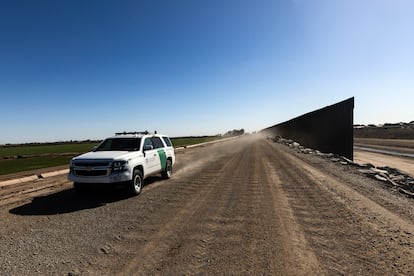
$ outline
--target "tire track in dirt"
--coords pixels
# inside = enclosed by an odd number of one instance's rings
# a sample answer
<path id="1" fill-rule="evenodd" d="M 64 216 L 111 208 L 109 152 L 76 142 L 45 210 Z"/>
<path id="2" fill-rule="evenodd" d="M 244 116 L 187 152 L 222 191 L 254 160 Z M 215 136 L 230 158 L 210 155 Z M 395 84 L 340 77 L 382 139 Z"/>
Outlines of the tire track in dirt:
<path id="1" fill-rule="evenodd" d="M 200 208 L 197 223 L 210 232 L 200 236 L 197 229 L 189 229 L 189 233 L 196 239 L 204 240 L 208 237 L 207 242 L 201 247 L 195 248 L 203 257 L 199 262 L 198 266 L 189 266 L 188 271 L 192 274 L 206 273 L 215 275 L 225 271 L 230 274 L 251 273 L 259 273 L 263 270 L 270 274 L 272 270 L 271 260 L 263 256 L 264 249 L 261 245 L 268 236 L 256 230 L 262 221 L 263 215 L 261 208 L 265 194 L 258 179 L 253 173 L 256 166 L 251 162 L 251 158 L 255 153 L 255 149 L 250 146 L 238 154 L 229 170 L 218 183 L 218 187 L 206 202 L 204 208 Z M 179 258 L 181 264 L 185 258 Z"/>
<path id="2" fill-rule="evenodd" d="M 261 159 L 262 166 L 266 174 L 259 174 L 269 179 L 264 183 L 267 183 L 271 192 L 272 198 L 271 202 L 273 202 L 276 218 L 280 227 L 278 231 L 282 238 L 282 242 L 280 246 L 282 247 L 284 259 L 282 265 L 290 268 L 295 267 L 296 271 L 295 275 L 303 275 L 316 274 L 320 275 L 324 273 L 314 253 L 310 248 L 305 238 L 301 228 L 298 224 L 285 192 L 282 188 L 281 173 L 276 170 L 273 164 L 273 158 L 266 154 L 263 155 Z M 262 152 L 266 152 L 267 148 L 262 150 Z"/>
<path id="3" fill-rule="evenodd" d="M 121 274 L 204 274 L 220 274 L 224 272 L 232 274 L 252 274 L 303 275 L 322 271 L 317 260 L 309 248 L 292 215 L 281 187 L 280 180 L 273 169 L 271 175 L 266 171 L 272 168 L 267 160 L 262 160 L 264 147 L 250 142 L 237 152 L 206 165 L 197 177 L 193 176 L 168 184 L 182 189 L 178 196 L 182 201 L 169 201 L 169 211 L 174 210 L 174 216 L 168 215 L 167 211 L 163 209 L 145 222 L 142 227 L 138 227 L 136 234 L 132 234 L 122 246 L 118 246 L 117 251 L 122 252 L 128 251 L 133 256 Z M 131 245 L 135 240 L 136 251 L 131 250 Z M 160 220 L 168 218 L 162 226 Z M 142 239 L 137 243 L 139 233 Z M 113 249 L 116 245 L 107 246 Z"/>
<path id="4" fill-rule="evenodd" d="M 341 171 L 331 173 L 325 168 L 336 168 L 325 164 L 316 156 L 296 154 L 287 147 L 257 139 L 241 138 L 217 145 L 186 151 L 180 154 L 176 168 L 177 174 L 169 180 L 150 179 L 138 197 L 129 197 L 107 192 L 79 196 L 73 190 L 58 192 L 71 184 L 63 176 L 15 187 L 26 201 L 37 188 L 56 189 L 55 193 L 9 211 L 5 209 L 0 215 L 4 223 L 0 225 L 2 260 L 0 270 L 9 275 L 53 274 L 60 275 L 76 274 L 87 275 L 178 275 L 182 274 L 233 275 L 316 275 L 349 274 L 377 275 L 414 274 L 413 236 L 412 201 L 405 201 L 395 205 L 385 192 L 372 189 L 374 196 L 368 197 L 363 191 L 371 191 L 370 187 L 363 189 L 364 179 L 355 178 L 352 173 Z M 5 190 L 0 190 L 0 195 L 9 196 Z M 397 213 L 396 206 L 407 211 Z M 57 189 L 47 185 L 57 185 Z"/>
<path id="5" fill-rule="evenodd" d="M 26 201 L 38 196 L 57 191 L 62 190 L 71 186 L 71 183 L 68 182 L 67 179 L 61 176 L 57 176 L 46 179 L 17 184 L 1 188 L 0 189 L 0 206 L 3 206 Z"/>
<path id="6" fill-rule="evenodd" d="M 329 274 L 410 274 L 413 270 L 413 248 L 410 249 L 412 228 L 410 224 L 397 217 L 346 185 L 307 164 L 298 158 L 286 153 L 277 146 L 271 145 L 279 157 L 273 159 L 273 164 L 284 172 L 282 176 L 283 186 L 288 195 L 298 220 L 306 233 L 306 237 Z"/>
<path id="7" fill-rule="evenodd" d="M 163 260 L 180 249 L 182 246 L 181 240 L 176 236 L 182 233 L 182 228 L 188 224 L 194 216 L 194 214 L 203 203 L 215 187 L 215 180 L 221 176 L 227 169 L 232 159 L 230 159 L 224 164 L 214 164 L 203 171 L 203 175 L 196 180 L 190 183 L 184 189 L 180 191 L 180 198 L 186 198 L 186 201 L 175 201 L 181 206 L 172 206 L 166 210 L 161 210 L 164 212 L 169 212 L 172 214 L 159 213 L 155 215 L 162 220 L 168 217 L 168 221 L 157 221 L 153 222 L 156 228 L 155 233 L 148 238 L 145 245 L 132 260 L 121 273 L 122 275 L 154 273 L 160 271 L 164 268 Z M 149 219 L 147 226 L 152 223 Z M 163 226 L 158 229 L 161 223 Z M 183 183 L 176 183 L 179 185 Z"/>

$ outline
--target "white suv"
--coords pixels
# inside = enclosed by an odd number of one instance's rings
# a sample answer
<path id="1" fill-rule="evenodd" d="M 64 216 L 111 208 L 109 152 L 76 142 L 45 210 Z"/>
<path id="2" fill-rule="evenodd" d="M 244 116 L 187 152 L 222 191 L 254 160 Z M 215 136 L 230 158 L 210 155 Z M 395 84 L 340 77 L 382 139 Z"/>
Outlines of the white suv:
<path id="1" fill-rule="evenodd" d="M 116 136 L 108 138 L 103 141 L 90 152 L 74 157 L 70 162 L 70 171 L 68 175 L 68 179 L 74 182 L 75 189 L 82 189 L 88 183 L 121 183 L 126 185 L 135 196 L 140 193 L 142 188 L 144 179 L 149 176 L 161 173 L 163 177 L 167 179 L 171 177 L 173 164 L 175 163 L 175 158 L 174 149 L 168 136 L 143 132 L 124 132 L 122 133 L 116 133 Z"/>

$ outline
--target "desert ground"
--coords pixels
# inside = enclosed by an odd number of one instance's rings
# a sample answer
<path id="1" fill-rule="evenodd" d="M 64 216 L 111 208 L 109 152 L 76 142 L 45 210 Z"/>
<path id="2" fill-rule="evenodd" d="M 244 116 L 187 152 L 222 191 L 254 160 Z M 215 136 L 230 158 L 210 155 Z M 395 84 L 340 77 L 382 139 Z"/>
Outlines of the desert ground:
<path id="1" fill-rule="evenodd" d="M 316 155 L 298 153 L 292 148 L 257 137 L 243 137 L 224 142 L 177 151 L 177 161 L 172 179 L 166 180 L 156 177 L 147 180 L 143 191 L 138 197 L 130 197 L 121 189 L 94 189 L 87 193 L 77 194 L 64 175 L 56 176 L 0 188 L 0 275 L 114 275 L 154 275 L 200 274 L 223 275 L 412 275 L 414 271 L 414 200 L 404 196 L 378 181 L 364 176 L 351 167 L 342 165 Z"/>
<path id="2" fill-rule="evenodd" d="M 402 158 L 398 156 L 364 151 L 365 150 L 354 149 L 354 160 L 357 162 L 366 163 L 370 163 L 376 166 L 382 167 L 385 166 L 389 166 L 397 168 L 403 172 L 408 174 L 414 177 L 414 158 Z M 359 138 L 355 138 L 354 141 L 355 146 L 365 147 L 382 150 L 389 150 L 398 153 L 403 153 L 414 154 L 414 140 L 392 139 Z"/>

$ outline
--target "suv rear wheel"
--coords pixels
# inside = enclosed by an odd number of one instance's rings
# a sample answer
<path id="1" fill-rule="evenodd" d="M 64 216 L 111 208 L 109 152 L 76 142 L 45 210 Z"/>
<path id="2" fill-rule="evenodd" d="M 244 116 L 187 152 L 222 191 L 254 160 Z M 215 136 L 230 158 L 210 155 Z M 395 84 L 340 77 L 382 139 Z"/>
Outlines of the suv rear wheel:
<path id="1" fill-rule="evenodd" d="M 162 172 L 162 176 L 164 179 L 168 179 L 171 178 L 172 174 L 172 162 L 169 158 L 166 162 L 166 166 L 164 171 Z"/>

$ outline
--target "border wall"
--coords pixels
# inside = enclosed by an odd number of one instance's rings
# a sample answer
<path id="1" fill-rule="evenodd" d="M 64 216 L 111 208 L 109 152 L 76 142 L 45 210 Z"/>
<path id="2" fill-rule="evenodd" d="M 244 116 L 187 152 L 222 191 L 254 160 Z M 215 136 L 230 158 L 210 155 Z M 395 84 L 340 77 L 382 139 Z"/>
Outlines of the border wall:
<path id="1" fill-rule="evenodd" d="M 325 153 L 332 153 L 340 155 L 353 160 L 353 121 L 354 97 L 346 100 L 300 116 L 290 120 L 270 127 L 262 130 L 266 135 L 277 136 L 293 140 L 304 146 L 318 150 Z"/>

